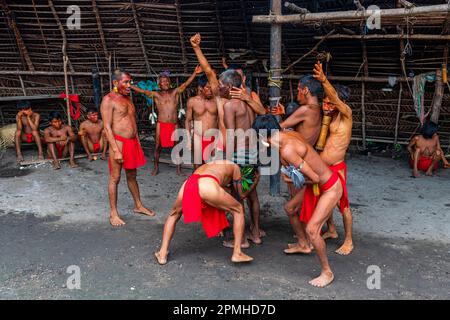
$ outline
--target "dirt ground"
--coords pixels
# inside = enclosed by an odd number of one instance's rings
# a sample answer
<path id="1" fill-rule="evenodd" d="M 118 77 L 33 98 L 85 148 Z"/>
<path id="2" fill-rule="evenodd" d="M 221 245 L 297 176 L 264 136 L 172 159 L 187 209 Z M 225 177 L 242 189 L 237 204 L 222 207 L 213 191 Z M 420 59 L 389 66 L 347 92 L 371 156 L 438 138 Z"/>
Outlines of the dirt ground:
<path id="1" fill-rule="evenodd" d="M 306 281 L 319 274 L 320 269 L 316 256 L 287 256 L 282 251 L 286 244 L 294 240 L 282 207 L 289 195 L 283 184 L 281 197 L 269 196 L 267 177 L 263 178 L 258 189 L 262 211 L 262 225 L 268 234 L 263 243 L 245 251 L 256 259 L 250 265 L 233 265 L 230 260 L 232 250 L 221 247 L 221 239 L 207 239 L 200 226 L 179 224 L 172 244 L 169 264 L 163 267 L 156 264 L 151 253 L 159 247 L 165 218 L 178 190 L 190 171 L 185 168 L 186 177 L 176 177 L 175 168 L 161 164 L 161 174 L 155 178 L 151 176 L 151 160 L 139 173 L 138 179 L 144 204 L 159 213 L 155 219 L 132 214 L 133 203 L 123 178 L 119 188 L 119 210 L 128 225 L 117 230 L 108 225 L 107 164 L 100 160 L 91 163 L 79 159 L 80 168 L 70 169 L 65 162 L 62 170 L 54 171 L 49 164 L 21 169 L 16 168 L 13 150 L 8 150 L 0 165 L 0 299 L 281 299 L 450 299 L 450 170 L 442 170 L 434 177 L 411 178 L 411 172 L 403 160 L 362 156 L 349 156 L 349 195 L 354 218 L 355 251 L 346 258 L 332 252 L 338 248 L 343 236 L 342 220 L 338 211 L 334 214 L 341 238 L 327 242 L 330 261 L 336 277 L 334 283 L 326 289 L 311 288 Z M 79 266 L 81 273 L 81 289 L 70 290 L 66 286 L 67 268 L 72 265 Z M 381 289 L 368 289 L 368 266 L 378 266 L 381 271 Z M 35 156 L 34 151 L 26 151 L 25 158 Z"/>

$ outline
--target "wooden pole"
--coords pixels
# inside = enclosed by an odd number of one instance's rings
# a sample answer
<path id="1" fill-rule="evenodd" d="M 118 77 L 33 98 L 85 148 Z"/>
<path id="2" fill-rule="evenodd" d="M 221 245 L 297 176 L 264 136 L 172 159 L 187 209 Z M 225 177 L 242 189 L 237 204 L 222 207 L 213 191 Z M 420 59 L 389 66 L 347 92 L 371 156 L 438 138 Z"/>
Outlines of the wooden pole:
<path id="1" fill-rule="evenodd" d="M 68 124 L 70 127 L 71 125 L 71 119 L 70 108 L 69 91 L 68 76 L 67 72 L 68 58 L 65 54 L 63 57 L 64 76 L 65 82 L 66 104 L 67 110 Z"/>
<path id="2" fill-rule="evenodd" d="M 366 148 L 366 120 L 365 99 L 365 94 L 366 96 L 365 87 L 365 83 L 364 81 L 361 83 L 362 87 L 361 105 L 362 121 L 362 138 L 363 150 L 367 149 Z M 366 43 L 364 38 L 362 38 L 361 42 L 363 58 L 363 64 L 364 76 L 367 77 L 369 76 L 369 69 Z M 363 33 L 363 27 L 364 29 L 363 22 L 360 27 L 361 33 L 362 35 Z"/>
<path id="3" fill-rule="evenodd" d="M 19 77 L 19 78 L 22 89 L 24 96 L 27 96 L 27 94 L 23 79 L 22 78 L 20 74 Z"/>
<path id="4" fill-rule="evenodd" d="M 440 112 L 441 107 L 443 98 L 444 90 L 444 86 L 442 80 L 442 69 L 437 69 L 436 72 L 435 91 L 432 103 L 431 121 L 437 124 L 439 120 Z"/>
<path id="5" fill-rule="evenodd" d="M 282 25 L 274 23 L 271 26 L 270 51 L 270 63 L 269 84 L 270 107 L 272 111 L 277 106 L 280 99 L 281 89 L 281 71 L 282 39 Z M 270 195 L 280 195 L 280 174 L 278 170 L 277 174 L 270 176 Z M 271 0 L 271 12 L 276 15 L 281 15 L 282 11 L 282 7 L 281 0 Z"/>
<path id="6" fill-rule="evenodd" d="M 301 14 L 281 15 L 281 13 L 276 13 L 272 11 L 272 15 L 265 15 L 253 16 L 253 23 L 274 24 L 299 23 L 304 24 L 320 22 L 339 23 L 343 20 L 347 22 L 359 22 L 363 19 L 365 20 L 378 12 L 373 10 L 355 11 L 347 11 L 325 12 Z M 388 9 L 383 9 L 379 11 L 383 24 L 386 24 L 386 18 L 403 18 L 407 16 L 420 15 L 431 15 L 434 17 L 445 14 L 449 11 L 449 7 L 446 3 L 442 5 L 435 5 L 415 7 L 408 9 L 404 8 Z"/>
<path id="7" fill-rule="evenodd" d="M 330 40 L 337 39 L 345 39 L 360 40 L 363 38 L 367 40 L 377 40 L 402 39 L 419 40 L 442 41 L 450 40 L 450 35 L 439 35 L 417 34 L 413 34 L 408 36 L 404 34 L 385 34 L 361 35 L 334 34 L 326 38 Z M 315 36 L 314 39 L 321 40 L 327 36 Z"/>
<path id="8" fill-rule="evenodd" d="M 404 84 L 400 83 L 399 95 L 398 100 L 396 118 L 395 129 L 394 140 L 394 144 L 397 144 L 398 140 L 398 134 L 399 122 L 401 110 L 401 106 L 403 90 L 403 85 Z"/>

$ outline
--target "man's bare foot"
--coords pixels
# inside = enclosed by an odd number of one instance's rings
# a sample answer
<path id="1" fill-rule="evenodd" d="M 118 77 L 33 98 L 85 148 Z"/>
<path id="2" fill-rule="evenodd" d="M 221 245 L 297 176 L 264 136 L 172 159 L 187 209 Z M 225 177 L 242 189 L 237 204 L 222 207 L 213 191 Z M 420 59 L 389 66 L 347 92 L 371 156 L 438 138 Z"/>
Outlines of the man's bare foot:
<path id="1" fill-rule="evenodd" d="M 125 224 L 125 222 L 118 216 L 113 216 L 115 217 L 110 217 L 110 221 L 111 225 L 117 227 L 124 226 Z"/>
<path id="2" fill-rule="evenodd" d="M 24 159 L 22 155 L 18 155 L 20 156 L 17 156 L 17 164 L 19 164 L 24 161 Z"/>
<path id="3" fill-rule="evenodd" d="M 69 162 L 69 166 L 72 168 L 77 168 L 78 166 L 74 160 L 70 160 Z"/>
<path id="4" fill-rule="evenodd" d="M 61 166 L 59 161 L 55 162 L 54 160 L 53 163 L 53 168 L 54 170 L 58 170 L 61 169 Z"/>
<path id="5" fill-rule="evenodd" d="M 334 279 L 334 274 L 331 272 L 322 272 L 320 276 L 316 278 L 309 281 L 309 284 L 315 287 L 323 288 L 330 284 Z"/>
<path id="6" fill-rule="evenodd" d="M 267 234 L 266 233 L 263 229 L 258 230 L 260 231 L 259 234 L 260 232 L 260 237 L 266 237 Z"/>
<path id="7" fill-rule="evenodd" d="M 252 233 L 254 232 L 251 232 L 246 235 L 246 238 L 251 241 L 255 244 L 258 245 L 262 244 L 262 240 L 261 240 L 260 236 L 257 236 Z"/>
<path id="8" fill-rule="evenodd" d="M 249 262 L 253 261 L 253 258 L 241 252 L 239 253 L 233 253 L 231 260 L 232 262 L 237 263 L 242 263 Z"/>
<path id="9" fill-rule="evenodd" d="M 183 176 L 184 175 L 180 167 L 177 166 L 177 171 L 176 172 L 177 176 Z"/>
<path id="10" fill-rule="evenodd" d="M 218 237 L 219 237 L 223 238 L 224 236 L 224 234 L 222 230 L 217 236 Z"/>
<path id="11" fill-rule="evenodd" d="M 154 169 L 151 174 L 153 176 L 154 176 L 158 175 L 159 171 L 159 168 L 154 168 Z"/>
<path id="12" fill-rule="evenodd" d="M 348 255 L 353 251 L 354 247 L 353 248 L 353 244 L 350 240 L 350 242 L 344 242 L 344 243 L 340 248 L 335 251 L 335 253 L 342 255 Z"/>
<path id="13" fill-rule="evenodd" d="M 160 252 L 155 252 L 154 255 L 159 265 L 163 265 L 167 264 L 167 258 L 168 254 L 167 254 L 164 256 L 162 256 Z"/>
<path id="14" fill-rule="evenodd" d="M 416 178 L 420 177 L 420 175 L 418 171 L 413 171 L 413 177 Z"/>
<path id="15" fill-rule="evenodd" d="M 148 209 L 143 206 L 136 208 L 133 209 L 134 213 L 143 214 L 152 217 L 156 215 L 156 213 L 151 210 Z"/>
<path id="16" fill-rule="evenodd" d="M 44 156 L 41 154 L 38 155 L 38 160 L 44 160 Z"/>
<path id="17" fill-rule="evenodd" d="M 301 245 L 297 243 L 293 244 L 288 244 L 288 249 L 286 249 L 285 248 L 284 253 L 289 254 L 294 254 L 299 253 L 306 254 L 310 254 L 312 251 L 310 247 L 306 245 Z"/>
<path id="18" fill-rule="evenodd" d="M 94 162 L 94 157 L 92 155 L 88 155 L 88 161 L 92 162 L 93 160 Z"/>
<path id="19" fill-rule="evenodd" d="M 106 160 L 106 155 L 104 154 L 103 153 L 100 157 L 101 160 Z"/>
<path id="20" fill-rule="evenodd" d="M 323 233 L 322 237 L 325 241 L 326 240 L 330 238 L 333 239 L 337 239 L 338 237 L 337 231 L 335 230 L 331 231 L 325 231 L 327 232 Z"/>
<path id="21" fill-rule="evenodd" d="M 425 174 L 427 175 L 425 176 L 433 176 L 433 171 L 431 170 L 427 170 Z"/>
<path id="22" fill-rule="evenodd" d="M 229 240 L 231 241 L 223 241 L 223 246 L 229 248 L 234 248 L 234 240 Z M 246 249 L 250 247 L 250 245 L 248 241 L 246 240 L 241 244 L 241 248 L 244 249 Z"/>

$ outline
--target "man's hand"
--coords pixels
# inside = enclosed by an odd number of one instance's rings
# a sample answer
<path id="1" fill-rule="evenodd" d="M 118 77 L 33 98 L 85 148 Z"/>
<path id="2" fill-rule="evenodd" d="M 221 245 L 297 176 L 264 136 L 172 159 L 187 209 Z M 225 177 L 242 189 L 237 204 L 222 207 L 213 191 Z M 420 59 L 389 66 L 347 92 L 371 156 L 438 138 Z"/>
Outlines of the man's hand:
<path id="1" fill-rule="evenodd" d="M 241 88 L 232 87 L 232 88 L 230 91 L 230 95 L 232 99 L 238 99 L 245 102 L 250 101 L 251 97 L 247 94 L 246 90 Z"/>
<path id="2" fill-rule="evenodd" d="M 325 75 L 323 71 L 322 64 L 321 62 L 317 62 L 315 65 L 313 72 L 315 72 L 314 73 L 313 77 L 319 81 L 319 82 L 323 83 L 327 80 Z"/>
<path id="3" fill-rule="evenodd" d="M 190 38 L 190 42 L 192 47 L 194 48 L 198 48 L 200 45 L 201 41 L 201 37 L 200 33 L 196 33 L 195 35 Z"/>
<path id="4" fill-rule="evenodd" d="M 281 176 L 284 182 L 288 184 L 293 184 L 293 183 L 292 179 L 289 179 L 291 178 L 285 175 L 286 174 L 281 174 Z"/>
<path id="5" fill-rule="evenodd" d="M 204 72 L 203 71 L 203 70 L 200 65 L 197 65 L 194 71 L 195 74 L 198 75 Z"/>
<path id="6" fill-rule="evenodd" d="M 118 152 L 115 153 L 114 158 L 114 159 L 117 163 L 122 164 L 123 162 L 123 157 L 122 153 L 118 151 Z"/>

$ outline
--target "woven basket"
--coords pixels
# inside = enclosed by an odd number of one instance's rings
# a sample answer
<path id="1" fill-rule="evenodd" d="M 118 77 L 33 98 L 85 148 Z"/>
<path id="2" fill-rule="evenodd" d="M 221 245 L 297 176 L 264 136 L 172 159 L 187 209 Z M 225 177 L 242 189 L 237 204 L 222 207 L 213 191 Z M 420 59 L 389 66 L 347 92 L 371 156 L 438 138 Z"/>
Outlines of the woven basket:
<path id="1" fill-rule="evenodd" d="M 9 124 L 11 125 L 7 125 L 0 128 L 0 150 L 3 150 L 9 147 L 10 147 L 14 146 L 15 140 L 16 124 Z"/>

